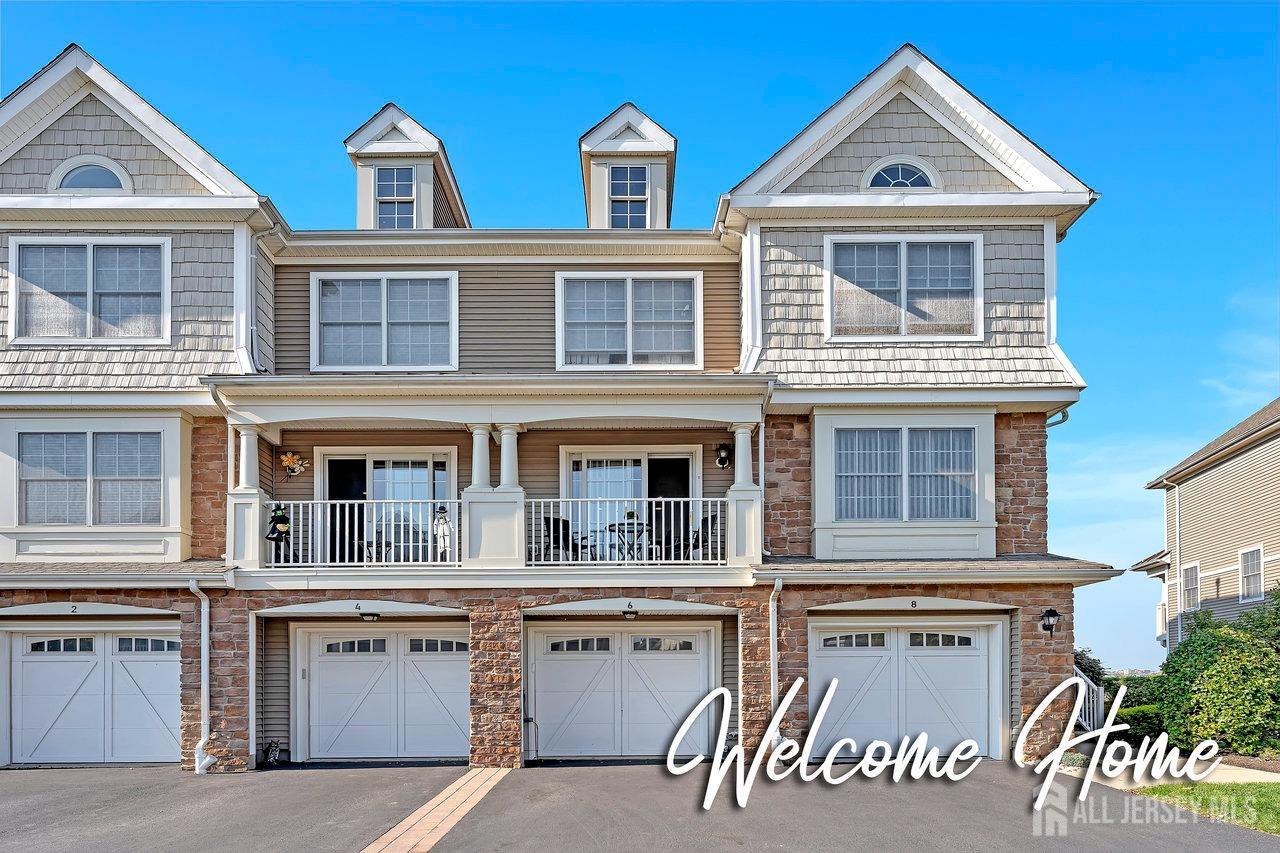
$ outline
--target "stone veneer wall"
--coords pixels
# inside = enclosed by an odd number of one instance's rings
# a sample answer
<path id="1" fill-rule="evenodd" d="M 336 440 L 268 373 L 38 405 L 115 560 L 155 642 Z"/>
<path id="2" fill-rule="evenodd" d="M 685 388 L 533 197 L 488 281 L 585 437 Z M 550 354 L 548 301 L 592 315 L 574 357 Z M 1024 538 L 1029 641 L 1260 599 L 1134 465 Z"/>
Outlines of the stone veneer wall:
<path id="1" fill-rule="evenodd" d="M 522 693 L 523 609 L 537 605 L 616 596 L 686 600 L 735 608 L 739 614 L 742 741 L 749 751 L 759 744 L 771 717 L 768 600 L 770 588 L 665 588 L 538 590 L 360 590 L 359 598 L 426 603 L 463 608 L 470 613 L 471 667 L 471 764 L 479 766 L 515 767 L 521 763 L 523 744 Z M 779 682 L 782 695 L 797 676 L 808 676 L 808 608 L 822 604 L 888 596 L 921 595 L 1000 603 L 1012 608 L 1019 649 L 1017 669 L 1012 673 L 1016 719 L 1024 719 L 1050 689 L 1073 673 L 1073 599 L 1070 585 L 930 585 L 878 586 L 813 585 L 784 587 L 779 600 Z M 253 766 L 249 746 L 249 707 L 254 694 L 249 679 L 248 614 L 270 607 L 352 597 L 352 590 L 306 591 L 240 591 L 211 589 L 210 697 L 212 738 L 206 749 L 219 759 L 212 772 L 242 771 Z M 182 766 L 190 770 L 199 733 L 199 601 L 186 590 L 0 590 L 0 606 L 60 601 L 97 602 L 169 609 L 178 613 L 181 625 L 181 700 Z M 1049 725 L 1042 725 L 1029 742 L 1028 755 L 1040 755 L 1054 745 L 1069 709 L 1065 701 L 1054 708 Z M 786 718 L 783 734 L 800 736 L 808 722 L 807 683 Z M 1039 629 L 1038 616 L 1045 607 L 1056 607 L 1064 617 L 1052 639 Z"/>
<path id="2" fill-rule="evenodd" d="M 1023 721 L 1053 688 L 1074 674 L 1073 620 L 1073 588 L 1068 584 L 1051 585 L 987 584 L 904 584 L 900 585 L 825 585 L 785 586 L 779 595 L 779 695 L 783 696 L 797 677 L 807 678 L 784 721 L 783 735 L 803 740 L 809 721 L 808 646 L 808 610 L 815 606 L 877 598 L 903 596 L 929 596 L 1004 604 L 1012 609 L 1010 646 L 1018 642 L 1020 654 L 1011 677 L 1015 707 L 1009 709 L 1011 718 L 1010 749 L 1014 746 Z M 1026 755 L 1040 757 L 1056 746 L 1071 708 L 1071 702 L 1061 701 L 1055 703 L 1028 739 Z M 1051 606 L 1063 615 L 1053 637 L 1039 628 L 1039 614 Z"/>
<path id="3" fill-rule="evenodd" d="M 226 549 L 227 448 L 226 421 L 221 417 L 197 417 L 193 419 L 191 439 L 191 554 L 193 558 L 214 559 L 222 557 Z"/>
<path id="4" fill-rule="evenodd" d="M 1047 445 L 1046 415 L 1042 412 L 997 414 L 995 418 L 996 534 L 996 555 L 1017 554 L 1043 554 L 1048 552 L 1047 538 L 1048 522 Z"/>
<path id="5" fill-rule="evenodd" d="M 765 548 L 772 556 L 807 556 L 812 554 L 812 487 L 813 478 L 812 455 L 813 441 L 810 415 L 767 415 L 765 423 L 764 520 Z"/>

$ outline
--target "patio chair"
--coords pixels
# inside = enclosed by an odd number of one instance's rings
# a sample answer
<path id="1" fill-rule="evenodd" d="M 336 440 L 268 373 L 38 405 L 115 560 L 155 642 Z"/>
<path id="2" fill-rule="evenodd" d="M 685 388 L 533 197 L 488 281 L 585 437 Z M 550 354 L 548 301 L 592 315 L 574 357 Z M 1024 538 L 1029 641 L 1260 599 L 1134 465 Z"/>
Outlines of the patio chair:
<path id="1" fill-rule="evenodd" d="M 711 515 L 703 518 L 700 526 L 691 532 L 691 535 L 685 543 L 682 553 L 682 559 L 692 559 L 693 552 L 700 552 L 704 560 L 713 546 L 719 545 L 719 515 Z M 722 548 L 719 553 L 723 556 Z"/>
<path id="2" fill-rule="evenodd" d="M 544 517 L 541 560 L 550 560 L 553 554 L 558 553 L 560 558 L 564 559 L 567 553 L 572 560 L 582 560 L 585 553 L 587 560 L 597 560 L 597 552 L 588 535 L 574 533 L 569 519 L 560 517 Z"/>

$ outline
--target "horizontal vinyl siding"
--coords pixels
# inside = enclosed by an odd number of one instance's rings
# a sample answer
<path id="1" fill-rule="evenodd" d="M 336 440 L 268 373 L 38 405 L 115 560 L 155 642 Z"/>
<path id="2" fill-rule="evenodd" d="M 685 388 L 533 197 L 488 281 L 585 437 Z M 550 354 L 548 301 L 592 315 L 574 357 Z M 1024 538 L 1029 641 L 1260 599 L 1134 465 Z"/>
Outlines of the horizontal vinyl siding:
<path id="1" fill-rule="evenodd" d="M 1177 490 L 1181 505 L 1180 566 L 1199 563 L 1201 605 L 1220 618 L 1231 619 L 1248 609 L 1252 603 L 1239 601 L 1239 550 L 1262 544 L 1265 559 L 1280 555 L 1280 440 L 1280 436 L 1248 450 L 1178 485 Z M 1263 565 L 1263 592 L 1280 585 L 1280 560 L 1271 559 Z M 1175 498 L 1170 490 L 1167 501 L 1172 506 Z"/>
<path id="2" fill-rule="evenodd" d="M 733 468 L 721 469 L 715 465 L 716 445 L 733 442 L 728 430 L 707 429 L 637 430 L 633 429 L 598 430 L 530 430 L 518 436 L 519 478 L 528 498 L 560 498 L 560 447 L 613 445 L 643 447 L 655 445 L 699 445 L 702 449 L 702 492 L 704 497 L 721 497 L 733 483 Z M 283 501 L 313 500 L 318 461 L 315 447 L 455 447 L 457 451 L 457 482 L 459 491 L 470 485 L 472 438 L 466 430 L 381 430 L 283 431 L 281 446 L 273 450 L 276 456 L 287 451 L 298 451 L 313 464 L 297 477 L 288 477 L 274 464 L 275 475 L 274 498 Z M 490 442 L 490 483 L 499 482 L 500 456 L 498 444 Z"/>
<path id="3" fill-rule="evenodd" d="M 725 687 L 731 695 L 731 710 L 729 729 L 730 733 L 736 733 L 739 719 L 740 675 L 738 632 L 738 618 L 735 616 L 722 619 L 721 672 L 721 686 Z M 719 732 L 718 723 L 719 717 L 717 714 L 714 731 Z"/>
<path id="4" fill-rule="evenodd" d="M 448 200 L 440 173 L 440 167 L 438 162 L 432 170 L 433 180 L 433 226 L 437 228 L 458 228 L 458 223 Z"/>
<path id="5" fill-rule="evenodd" d="M 556 272 L 605 271 L 628 272 L 614 264 L 559 265 L 549 264 L 467 264 L 451 267 L 436 265 L 391 265 L 348 266 L 352 270 L 373 272 L 459 270 L 460 371 L 480 373 L 543 373 L 555 371 L 555 316 L 554 283 Z M 730 372 L 738 365 L 740 329 L 739 267 L 732 264 L 708 265 L 669 263 L 631 267 L 646 272 L 703 270 L 704 287 L 704 366 L 708 372 Z M 279 265 L 276 269 L 275 300 L 276 366 L 279 373 L 298 374 L 310 371 L 310 275 L 312 271 L 333 271 L 336 267 Z"/>
<path id="6" fill-rule="evenodd" d="M 265 755 L 269 743 L 274 740 L 280 742 L 283 758 L 288 758 L 290 750 L 290 698 L 289 621 L 281 618 L 263 618 L 261 622 L 258 669 L 259 689 L 257 713 L 257 737 L 258 749 Z"/>
<path id="7" fill-rule="evenodd" d="M 274 265 L 258 251 L 255 273 L 254 342 L 257 367 L 266 372 L 274 372 Z"/>

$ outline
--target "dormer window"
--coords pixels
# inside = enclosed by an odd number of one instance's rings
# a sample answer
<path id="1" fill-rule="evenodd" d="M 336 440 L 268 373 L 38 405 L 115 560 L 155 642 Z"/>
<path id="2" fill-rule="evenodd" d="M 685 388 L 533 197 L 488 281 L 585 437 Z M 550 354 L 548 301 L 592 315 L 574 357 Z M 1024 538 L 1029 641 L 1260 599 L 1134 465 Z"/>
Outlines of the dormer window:
<path id="1" fill-rule="evenodd" d="M 901 188 L 914 189 L 930 188 L 932 184 L 927 174 L 921 169 L 906 163 L 895 163 L 880 169 L 874 175 L 869 184 L 870 188 L 885 189 L 897 189 Z"/>
<path id="2" fill-rule="evenodd" d="M 609 170 L 610 180 L 610 227 L 620 229 L 642 229 L 648 227 L 648 166 L 622 166 L 612 165 Z"/>
<path id="3" fill-rule="evenodd" d="M 414 195 L 415 179 L 413 166 L 401 166 L 397 167 L 377 167 L 376 172 L 375 188 L 377 225 L 378 229 L 411 229 L 415 227 L 414 216 Z"/>

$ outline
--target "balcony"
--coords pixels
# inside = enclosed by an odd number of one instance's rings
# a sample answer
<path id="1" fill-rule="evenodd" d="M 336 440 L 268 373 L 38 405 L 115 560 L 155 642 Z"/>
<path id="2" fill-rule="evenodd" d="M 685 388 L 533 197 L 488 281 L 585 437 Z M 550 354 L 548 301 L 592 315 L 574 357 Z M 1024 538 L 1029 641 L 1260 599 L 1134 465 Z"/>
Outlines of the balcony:
<path id="1" fill-rule="evenodd" d="M 528 500 L 528 564 L 555 566 L 586 564 L 613 566 L 628 565 L 727 565 L 725 526 L 728 501 L 724 498 L 564 498 Z"/>
<path id="2" fill-rule="evenodd" d="M 323 567 L 418 566 L 458 566 L 462 511 L 461 500 L 314 500 L 310 501 L 269 501 L 264 562 L 271 567 L 315 568 Z"/>

